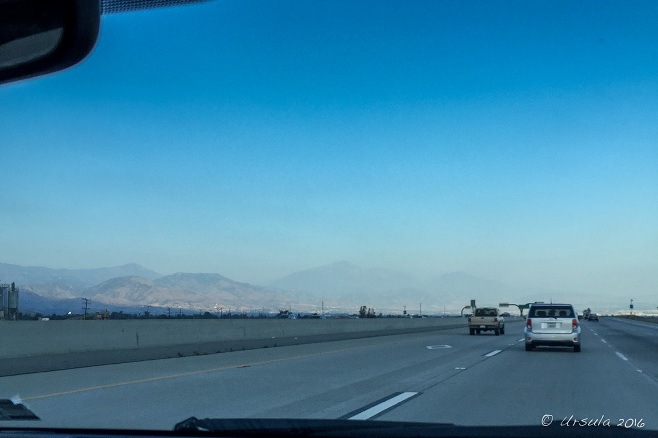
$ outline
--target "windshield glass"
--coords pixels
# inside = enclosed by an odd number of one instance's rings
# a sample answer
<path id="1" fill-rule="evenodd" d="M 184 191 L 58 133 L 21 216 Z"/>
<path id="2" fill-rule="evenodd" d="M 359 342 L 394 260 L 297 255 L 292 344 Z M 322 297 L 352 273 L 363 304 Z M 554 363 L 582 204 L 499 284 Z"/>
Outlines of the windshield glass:
<path id="1" fill-rule="evenodd" d="M 379 420 L 510 426 L 602 419 L 614 426 L 658 430 L 658 226 L 658 4 L 650 1 L 330 0 L 217 1 L 102 15 L 98 43 L 86 61 L 64 72 L 0 87 L 0 146 L 2 165 L 0 232 L 0 400 L 13 400 L 40 418 L 27 426 L 169 429 L 186 418 L 282 418 Z M 588 317 L 590 307 L 600 318 L 551 325 L 570 332 L 558 340 L 529 330 L 525 316 Z M 510 314 L 487 325 L 468 320 L 482 304 Z M 564 303 L 565 308 L 532 308 L 535 303 Z M 553 388 L 553 393 L 538 397 L 529 387 Z M 27 424 L 14 417 L 0 426 Z"/>

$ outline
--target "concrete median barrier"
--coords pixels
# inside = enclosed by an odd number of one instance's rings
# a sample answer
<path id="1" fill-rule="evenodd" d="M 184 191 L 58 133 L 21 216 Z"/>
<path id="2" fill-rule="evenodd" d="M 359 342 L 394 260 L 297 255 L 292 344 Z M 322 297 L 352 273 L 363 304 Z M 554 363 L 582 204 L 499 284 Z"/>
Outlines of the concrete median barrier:
<path id="1" fill-rule="evenodd" d="M 328 319 L 306 320 L 253 319 L 165 320 L 55 321 L 30 321 L 0 322 L 0 375 L 8 375 L 47 371 L 77 367 L 213 353 L 367 337 L 466 327 L 466 318 L 377 318 L 373 319 Z"/>

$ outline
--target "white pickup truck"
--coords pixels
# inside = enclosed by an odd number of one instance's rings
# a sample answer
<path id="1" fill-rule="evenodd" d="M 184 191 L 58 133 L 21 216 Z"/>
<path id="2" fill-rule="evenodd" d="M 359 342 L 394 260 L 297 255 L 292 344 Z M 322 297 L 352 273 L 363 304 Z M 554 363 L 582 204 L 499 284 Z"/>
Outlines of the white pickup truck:
<path id="1" fill-rule="evenodd" d="M 468 320 L 469 331 L 470 335 L 479 334 L 483 331 L 494 330 L 495 335 L 504 334 L 504 318 L 500 314 L 498 309 L 494 307 L 481 307 L 475 309 L 473 316 L 469 317 Z"/>

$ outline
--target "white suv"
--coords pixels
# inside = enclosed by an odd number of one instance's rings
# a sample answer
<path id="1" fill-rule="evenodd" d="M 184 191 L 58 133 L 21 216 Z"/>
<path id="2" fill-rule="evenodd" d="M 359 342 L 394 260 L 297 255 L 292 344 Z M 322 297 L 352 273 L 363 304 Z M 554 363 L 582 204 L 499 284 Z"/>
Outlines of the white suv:
<path id="1" fill-rule="evenodd" d="M 577 314 L 571 304 L 553 304 L 537 303 L 530 306 L 526 322 L 525 333 L 525 345 L 526 351 L 530 351 L 536 346 L 564 346 L 573 347 L 575 352 L 581 351 L 581 329 L 578 321 Z"/>

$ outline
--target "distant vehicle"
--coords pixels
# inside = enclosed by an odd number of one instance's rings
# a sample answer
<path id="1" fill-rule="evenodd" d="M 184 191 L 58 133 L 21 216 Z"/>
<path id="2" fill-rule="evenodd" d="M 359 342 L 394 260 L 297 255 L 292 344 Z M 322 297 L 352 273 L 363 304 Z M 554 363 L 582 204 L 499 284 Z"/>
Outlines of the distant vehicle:
<path id="1" fill-rule="evenodd" d="M 479 334 L 483 331 L 493 331 L 496 336 L 504 333 L 504 319 L 497 308 L 493 307 L 484 307 L 480 308 L 476 308 L 473 316 L 468 318 L 469 332 L 470 335 Z"/>
<path id="2" fill-rule="evenodd" d="M 525 347 L 526 351 L 530 351 L 537 346 L 562 346 L 573 347 L 575 352 L 581 352 L 581 329 L 577 319 L 577 315 L 571 304 L 532 304 L 529 309 L 525 330 Z"/>
<path id="3" fill-rule="evenodd" d="M 308 319 L 325 319 L 327 318 L 323 315 L 316 314 L 312 314 L 307 316 Z"/>
<path id="4" fill-rule="evenodd" d="M 595 313 L 590 313 L 589 316 L 588 320 L 591 321 L 599 321 L 599 318 L 597 314 Z"/>
<path id="5" fill-rule="evenodd" d="M 589 308 L 583 311 L 583 318 L 586 320 L 588 320 L 591 313 L 591 309 Z"/>
<path id="6" fill-rule="evenodd" d="M 278 319 L 297 319 L 295 315 L 290 313 L 281 313 L 283 314 L 279 314 L 275 317 Z"/>

